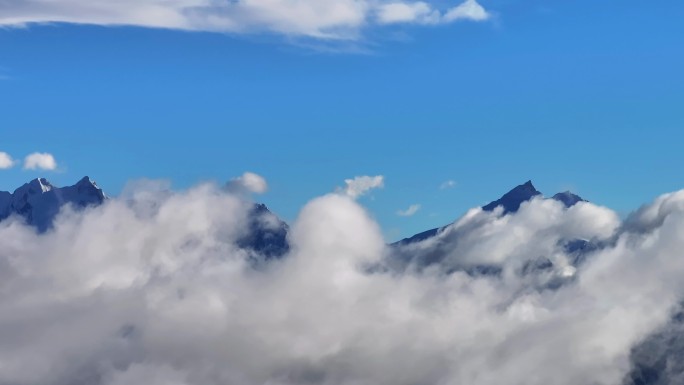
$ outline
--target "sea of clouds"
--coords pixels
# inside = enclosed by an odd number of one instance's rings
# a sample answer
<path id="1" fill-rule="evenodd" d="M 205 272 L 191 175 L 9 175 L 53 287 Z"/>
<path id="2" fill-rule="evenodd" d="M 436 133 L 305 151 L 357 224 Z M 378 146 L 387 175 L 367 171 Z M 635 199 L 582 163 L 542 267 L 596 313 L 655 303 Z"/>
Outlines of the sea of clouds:
<path id="1" fill-rule="evenodd" d="M 352 196 L 338 192 L 313 199 L 303 207 L 289 234 L 290 252 L 282 258 L 256 267 L 236 242 L 243 234 L 251 203 L 242 197 L 208 183 L 177 193 L 147 181 L 130 188 L 120 197 L 78 213 L 66 207 L 50 231 L 40 234 L 16 218 L 0 222 L 0 385 L 125 385 L 301 384 L 408 385 L 424 384 L 515 385 L 621 384 L 633 367 L 633 352 L 646 338 L 667 328 L 684 294 L 684 191 L 661 196 L 623 220 L 613 211 L 584 201 L 568 209 L 556 201 L 535 198 L 510 215 L 473 209 L 433 239 L 401 251 L 419 253 L 437 242 L 447 256 L 438 264 L 425 268 L 390 268 L 395 249 L 387 246 L 377 223 Z M 565 279 L 561 285 L 550 288 L 520 271 L 522 265 L 541 256 L 553 262 L 552 273 Z M 574 267 L 561 243 L 569 239 L 587 239 L 602 245 Z M 502 268 L 500 274 L 472 274 L 448 267 L 494 263 Z"/>

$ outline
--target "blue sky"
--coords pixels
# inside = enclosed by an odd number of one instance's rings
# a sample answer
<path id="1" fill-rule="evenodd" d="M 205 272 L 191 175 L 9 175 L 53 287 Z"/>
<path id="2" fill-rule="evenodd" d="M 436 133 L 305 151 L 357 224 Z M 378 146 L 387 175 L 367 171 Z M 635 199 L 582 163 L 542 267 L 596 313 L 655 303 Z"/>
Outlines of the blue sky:
<path id="1" fill-rule="evenodd" d="M 85 174 L 94 178 L 111 195 L 116 195 L 129 180 L 143 177 L 170 179 L 177 189 L 208 180 L 224 182 L 249 170 L 266 177 L 270 191 L 256 198 L 290 221 L 307 200 L 343 185 L 345 179 L 360 175 L 384 175 L 386 186 L 361 199 L 392 239 L 451 222 L 470 207 L 485 203 L 530 178 L 547 195 L 569 188 L 590 200 L 625 213 L 659 194 L 684 187 L 683 153 L 684 52 L 682 48 L 684 4 L 680 1 L 645 2 L 482 0 L 488 19 L 444 21 L 448 11 L 459 4 L 436 0 L 428 4 L 441 12 L 436 22 L 417 19 L 404 23 L 367 22 L 361 25 L 333 20 L 335 37 L 319 35 L 332 29 L 306 21 L 266 23 L 256 16 L 235 29 L 188 28 L 135 26 L 102 26 L 101 15 L 82 14 L 80 9 L 61 11 L 80 23 L 34 24 L 42 1 L 20 1 L 0 5 L 0 14 L 14 12 L 29 23 L 18 28 L 5 18 L 0 39 L 0 150 L 18 160 L 35 151 L 52 153 L 58 164 L 57 171 L 25 170 L 20 166 L 0 171 L 0 190 L 12 190 L 33 177 L 44 176 L 59 185 L 72 184 Z M 415 203 L 422 206 L 412 217 L 396 215 Z M 457 182 L 453 188 L 439 189 L 448 179 Z M 37 10 L 20 8 L 30 2 Z"/>

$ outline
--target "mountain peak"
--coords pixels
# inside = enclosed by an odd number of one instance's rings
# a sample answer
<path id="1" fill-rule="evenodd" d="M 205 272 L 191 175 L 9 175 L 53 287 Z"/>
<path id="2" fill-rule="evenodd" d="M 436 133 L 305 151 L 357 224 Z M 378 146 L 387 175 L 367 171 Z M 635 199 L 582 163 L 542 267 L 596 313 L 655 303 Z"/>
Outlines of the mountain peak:
<path id="1" fill-rule="evenodd" d="M 88 206 L 101 204 L 107 198 L 100 188 L 86 176 L 74 185 L 60 188 L 53 185 L 44 178 L 35 178 L 17 189 L 11 194 L 0 194 L 0 221 L 12 215 L 23 217 L 28 224 L 35 225 L 39 231 L 45 231 L 51 226 L 53 220 L 66 203 L 77 209 L 81 209 Z"/>
<path id="2" fill-rule="evenodd" d="M 54 187 L 47 179 L 43 178 L 36 178 L 28 183 L 29 187 L 34 188 L 37 190 L 40 190 L 40 192 L 46 192 L 50 191 Z"/>
<path id="3" fill-rule="evenodd" d="M 493 211 L 497 206 L 502 206 L 504 214 L 516 212 L 522 203 L 531 199 L 536 196 L 541 195 L 541 193 L 533 186 L 531 179 L 526 182 L 517 186 L 502 196 L 500 199 L 493 201 L 481 208 L 485 211 Z"/>
<path id="4" fill-rule="evenodd" d="M 77 182 L 76 185 L 91 184 L 96 184 L 88 177 L 90 176 L 85 176 Z"/>
<path id="5" fill-rule="evenodd" d="M 552 199 L 562 202 L 567 208 L 571 207 L 580 202 L 586 202 L 588 201 L 579 196 L 569 191 L 564 191 L 566 192 L 561 192 L 554 195 Z"/>
<path id="6" fill-rule="evenodd" d="M 47 179 L 43 178 L 37 178 L 28 183 L 32 186 L 36 186 L 35 187 L 41 190 L 41 192 L 46 192 L 50 191 L 54 187 Z"/>
<path id="7" fill-rule="evenodd" d="M 238 240 L 238 245 L 243 248 L 251 250 L 262 255 L 267 259 L 278 258 L 284 255 L 289 249 L 289 244 L 287 240 L 287 234 L 289 230 L 288 225 L 269 210 L 265 204 L 259 203 L 254 203 L 250 211 L 248 217 L 248 226 L 249 230 L 245 236 Z"/>
<path id="8" fill-rule="evenodd" d="M 21 196 L 28 196 L 32 195 L 45 193 L 52 190 L 54 187 L 51 183 L 44 178 L 36 178 L 17 188 L 14 192 L 14 196 L 18 197 Z"/>

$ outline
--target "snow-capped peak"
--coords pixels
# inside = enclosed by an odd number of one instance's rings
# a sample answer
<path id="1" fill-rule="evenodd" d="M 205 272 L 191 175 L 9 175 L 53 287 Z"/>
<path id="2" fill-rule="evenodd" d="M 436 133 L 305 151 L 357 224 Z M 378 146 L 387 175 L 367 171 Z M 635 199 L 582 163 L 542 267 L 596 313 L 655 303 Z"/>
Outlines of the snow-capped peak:
<path id="1" fill-rule="evenodd" d="M 78 209 L 91 205 L 99 205 L 107 198 L 100 188 L 86 176 L 75 185 L 61 188 L 56 187 L 44 178 L 37 178 L 16 189 L 12 194 L 5 192 L 0 193 L 0 220 L 15 215 L 22 217 L 27 223 L 35 225 L 39 230 L 44 231 L 50 227 L 54 218 L 64 205 L 70 205 Z"/>
<path id="2" fill-rule="evenodd" d="M 15 190 L 13 195 L 17 196 L 28 195 L 40 194 L 45 193 L 51 191 L 54 187 L 51 183 L 44 178 L 36 178 L 27 183 Z"/>

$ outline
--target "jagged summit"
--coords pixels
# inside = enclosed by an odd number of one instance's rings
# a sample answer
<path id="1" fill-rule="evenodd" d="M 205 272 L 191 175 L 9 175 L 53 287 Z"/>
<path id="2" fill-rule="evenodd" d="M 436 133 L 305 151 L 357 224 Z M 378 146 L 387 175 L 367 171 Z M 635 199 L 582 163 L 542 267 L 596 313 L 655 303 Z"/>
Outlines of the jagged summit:
<path id="1" fill-rule="evenodd" d="M 84 176 L 83 178 L 79 180 L 76 184 L 77 186 L 82 185 L 95 185 L 96 187 L 96 183 L 95 182 L 91 180 L 89 176 Z"/>
<path id="2" fill-rule="evenodd" d="M 498 206 L 503 206 L 503 215 L 514 213 L 518 211 L 522 203 L 530 200 L 536 197 L 541 197 L 542 193 L 536 189 L 531 180 L 528 181 L 515 187 L 500 198 L 485 205 L 482 209 L 489 212 L 494 211 Z M 438 234 L 440 229 L 445 227 L 431 229 L 401 240 L 395 243 L 395 245 L 404 245 L 419 242 L 430 238 Z M 587 202 L 586 200 L 575 194 L 569 191 L 565 191 L 554 195 L 551 199 L 561 202 L 568 208 L 579 202 Z"/>
<path id="3" fill-rule="evenodd" d="M 252 206 L 248 216 L 248 232 L 237 242 L 239 246 L 245 249 L 254 251 L 259 254 L 263 255 L 266 259 L 278 258 L 284 255 L 289 249 L 289 245 L 287 239 L 287 234 L 289 230 L 289 226 L 269 210 L 265 204 L 257 203 Z"/>
<path id="4" fill-rule="evenodd" d="M 523 184 L 517 186 L 502 196 L 500 199 L 493 201 L 481 208 L 485 211 L 492 211 L 499 206 L 503 206 L 503 214 L 505 214 L 517 211 L 522 203 L 531 199 L 536 196 L 541 195 L 541 194 L 534 186 L 530 180 L 529 180 Z"/>
<path id="5" fill-rule="evenodd" d="M 569 191 L 558 193 L 553 196 L 552 199 L 562 202 L 566 207 L 571 207 L 580 202 L 587 202 L 586 200 L 579 196 Z"/>
<path id="6" fill-rule="evenodd" d="M 53 222 L 63 206 L 70 205 L 77 210 L 90 206 L 96 206 L 102 204 L 108 198 L 101 188 L 90 177 L 85 176 L 74 185 L 60 188 L 53 185 L 44 178 L 37 178 L 21 186 L 12 193 L 0 190 L 0 221 L 12 216 L 20 217 L 28 224 L 34 226 L 42 233 L 52 227 Z M 238 246 L 264 256 L 268 259 L 281 257 L 290 249 L 287 241 L 288 225 L 271 212 L 264 204 L 254 204 L 249 213 L 246 231 L 244 237 L 238 240 Z"/>
<path id="7" fill-rule="evenodd" d="M 107 198 L 104 193 L 87 175 L 74 185 L 60 188 L 53 185 L 46 178 L 36 178 L 16 189 L 13 193 L 5 192 L 0 192 L 0 221 L 12 215 L 17 215 L 24 218 L 27 223 L 36 226 L 39 231 L 44 231 L 51 227 L 53 220 L 63 206 L 69 204 L 78 210 L 91 205 L 99 205 Z"/>
<path id="8" fill-rule="evenodd" d="M 503 214 L 513 213 L 517 211 L 522 203 L 531 199 L 536 196 L 540 196 L 541 194 L 534 186 L 531 180 L 527 180 L 529 181 L 517 186 L 505 194 L 500 198 L 482 207 L 483 211 L 495 211 L 493 210 L 502 205 L 503 209 Z M 401 240 L 395 243 L 397 245 L 404 245 L 419 242 L 430 238 L 438 234 L 439 230 L 445 227 L 441 227 L 428 230 Z"/>
<path id="9" fill-rule="evenodd" d="M 32 180 L 18 188 L 11 194 L 13 203 L 16 207 L 17 206 L 25 204 L 30 197 L 38 194 L 42 194 L 51 191 L 54 187 L 51 183 L 44 178 L 37 178 Z"/>
<path id="10" fill-rule="evenodd" d="M 31 195 L 39 193 L 44 193 L 49 191 L 53 189 L 54 187 L 47 179 L 43 178 L 36 178 L 27 183 L 15 190 L 14 194 L 27 194 Z"/>

